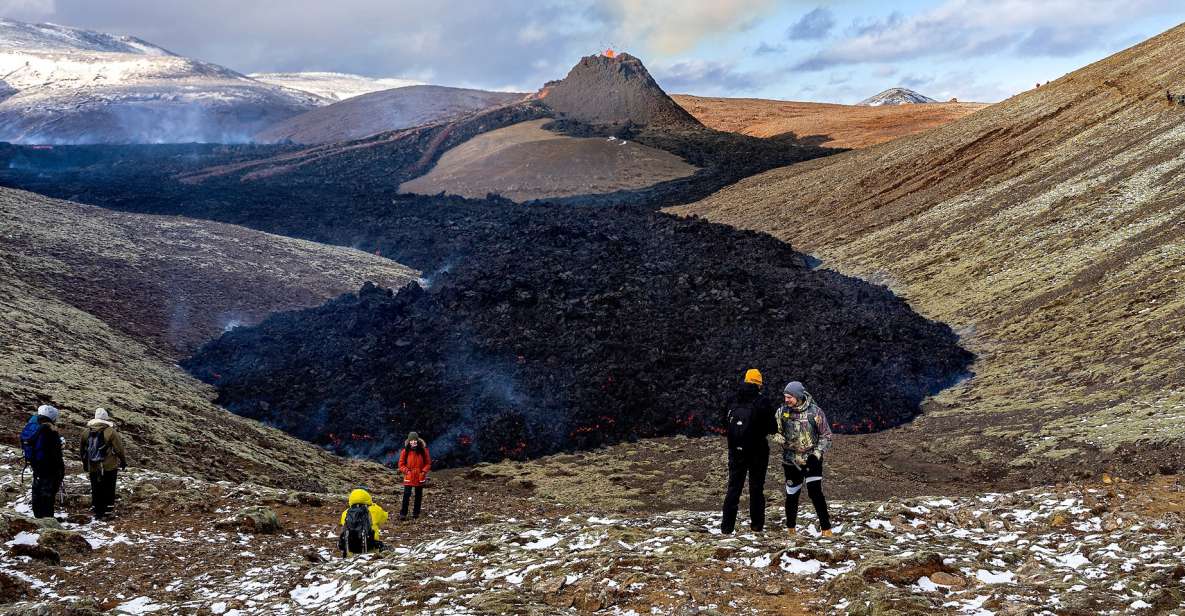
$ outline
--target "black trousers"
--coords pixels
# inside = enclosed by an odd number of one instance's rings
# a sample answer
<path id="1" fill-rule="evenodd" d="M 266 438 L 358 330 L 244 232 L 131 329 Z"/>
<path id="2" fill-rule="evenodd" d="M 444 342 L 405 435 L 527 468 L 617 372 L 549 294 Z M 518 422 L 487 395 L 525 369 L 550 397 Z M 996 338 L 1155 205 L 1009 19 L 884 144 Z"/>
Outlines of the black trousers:
<path id="1" fill-rule="evenodd" d="M 799 494 L 805 483 L 807 493 L 813 504 L 819 520 L 821 530 L 827 530 L 831 529 L 827 505 L 821 486 L 823 473 L 822 459 L 812 456 L 808 456 L 805 465 L 800 467 L 796 465 L 783 462 L 783 467 L 786 480 L 785 489 L 786 499 L 785 503 L 786 523 L 787 528 L 795 528 L 799 504 Z"/>
<path id="2" fill-rule="evenodd" d="M 89 473 L 92 498 L 92 509 L 95 516 L 101 518 L 111 513 L 114 505 L 116 490 L 118 469 L 107 471 Z"/>
<path id="3" fill-rule="evenodd" d="M 765 505 L 764 484 L 768 466 L 769 448 L 757 448 L 749 452 L 729 451 L 728 484 L 723 506 L 723 516 L 720 530 L 725 534 L 734 532 L 741 494 L 747 477 L 749 482 L 749 502 L 750 528 L 755 531 L 763 531 L 765 520 Z"/>
<path id="4" fill-rule="evenodd" d="M 41 474 L 34 472 L 31 489 L 31 501 L 34 517 L 39 518 L 54 517 L 56 495 L 60 488 L 63 478 L 60 474 Z"/>
<path id="5" fill-rule="evenodd" d="M 406 518 L 408 514 L 409 502 L 414 490 L 414 506 L 412 513 L 412 518 L 418 518 L 420 514 L 423 494 L 423 486 L 404 486 L 400 518 Z"/>

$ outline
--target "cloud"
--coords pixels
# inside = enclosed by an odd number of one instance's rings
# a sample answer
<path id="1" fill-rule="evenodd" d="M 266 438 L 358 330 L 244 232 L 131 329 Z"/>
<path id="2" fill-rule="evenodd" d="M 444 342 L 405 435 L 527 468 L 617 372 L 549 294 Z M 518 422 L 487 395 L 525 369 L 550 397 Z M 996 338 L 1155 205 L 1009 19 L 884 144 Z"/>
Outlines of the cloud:
<path id="1" fill-rule="evenodd" d="M 1044 0 L 1038 3 L 1027 0 L 947 0 L 935 8 L 910 16 L 894 13 L 885 18 L 854 22 L 842 39 L 801 60 L 795 67 L 799 70 L 816 71 L 842 65 L 902 61 L 931 56 L 973 57 L 1006 52 L 1029 55 L 1067 56 L 1106 45 L 1106 35 L 1128 24 L 1135 17 L 1180 10 L 1176 0 L 1132 0 L 1122 3 L 1109 0 Z"/>
<path id="2" fill-rule="evenodd" d="M 777 0 L 475 0 L 440 2 L 413 0 L 217 0 L 187 1 L 127 0 L 0 0 L 1 14 L 20 19 L 36 19 L 113 33 L 135 35 L 181 54 L 228 66 L 241 72 L 307 70 L 345 71 L 379 77 L 428 76 L 443 85 L 506 86 L 532 91 L 548 80 L 563 76 L 579 58 L 612 46 L 635 54 L 649 62 L 672 60 L 710 38 L 731 36 L 755 24 L 780 7 Z"/>
<path id="3" fill-rule="evenodd" d="M 786 34 L 788 39 L 798 41 L 823 39 L 829 34 L 836 24 L 833 13 L 825 7 L 817 7 L 807 13 L 788 29 Z"/>
<path id="4" fill-rule="evenodd" d="M 759 56 L 765 55 L 780 54 L 786 52 L 786 47 L 779 44 L 770 44 L 762 41 L 754 51 L 754 55 Z"/>
<path id="5" fill-rule="evenodd" d="M 659 55 L 672 55 L 687 51 L 706 38 L 751 28 L 756 18 L 777 8 L 775 0 L 608 0 L 605 4 L 625 39 L 639 43 L 643 42 Z"/>
<path id="6" fill-rule="evenodd" d="M 660 65 L 652 67 L 655 78 L 663 89 L 672 93 L 694 93 L 698 95 L 722 95 L 755 90 L 764 85 L 767 76 L 753 72 L 741 70 L 728 63 L 697 60 L 677 62 L 670 66 Z"/>
<path id="7" fill-rule="evenodd" d="M 21 20 L 39 20 L 53 14 L 56 8 L 55 0 L 0 0 L 0 17 L 6 17 Z"/>

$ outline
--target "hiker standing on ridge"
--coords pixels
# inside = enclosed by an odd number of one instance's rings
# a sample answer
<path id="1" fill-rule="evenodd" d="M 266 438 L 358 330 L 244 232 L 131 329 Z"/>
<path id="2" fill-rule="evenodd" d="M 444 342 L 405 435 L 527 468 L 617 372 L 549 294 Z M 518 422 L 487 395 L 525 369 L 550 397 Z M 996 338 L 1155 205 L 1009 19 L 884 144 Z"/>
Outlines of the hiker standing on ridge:
<path id="1" fill-rule="evenodd" d="M 741 494 L 748 474 L 750 526 L 753 531 L 761 532 L 764 526 L 765 508 L 764 483 L 768 467 L 769 449 L 766 437 L 777 430 L 772 404 L 762 393 L 763 377 L 757 369 L 749 369 L 744 376 L 743 382 L 731 401 L 726 414 L 728 455 L 728 480 L 720 532 L 727 534 L 734 533 Z"/>
<path id="2" fill-rule="evenodd" d="M 60 414 L 58 409 L 49 405 L 42 405 L 37 409 L 36 422 L 37 428 L 28 441 L 28 461 L 33 471 L 33 477 L 31 491 L 31 503 L 34 517 L 39 518 L 54 517 L 55 498 L 64 480 L 65 469 L 62 446 L 62 439 L 56 427 L 56 422 Z M 26 441 L 22 433 L 22 442 Z"/>
<path id="3" fill-rule="evenodd" d="M 428 479 L 428 474 L 431 469 L 431 460 L 429 451 L 425 442 L 414 431 L 409 434 L 399 458 L 398 465 L 399 470 L 404 476 L 404 487 L 400 517 L 400 521 L 406 521 L 408 516 L 409 502 L 414 491 L 414 507 L 412 511 L 412 518 L 416 520 L 420 516 L 423 492 L 423 488 Z"/>
<path id="4" fill-rule="evenodd" d="M 816 511 L 823 537 L 831 537 L 832 533 L 826 501 L 821 486 L 823 474 L 822 462 L 823 454 L 831 447 L 832 433 L 824 413 L 799 381 L 788 383 L 784 390 L 784 403 L 777 411 L 777 434 L 773 439 L 783 447 L 783 466 L 786 482 L 785 487 L 786 499 L 785 503 L 786 525 L 790 535 L 795 535 L 800 491 L 804 483 Z"/>
<path id="5" fill-rule="evenodd" d="M 95 410 L 94 418 L 87 423 L 88 431 L 81 436 L 80 455 L 84 470 L 88 471 L 92 496 L 92 507 L 95 520 L 103 520 L 111 513 L 114 504 L 118 471 L 127 468 L 125 447 L 121 437 L 116 430 L 110 414 L 103 407 Z"/>
<path id="6" fill-rule="evenodd" d="M 383 508 L 373 502 L 371 495 L 364 489 L 355 489 L 350 494 L 348 500 L 348 508 L 341 513 L 340 524 L 343 529 L 339 538 L 339 547 L 343 558 L 353 554 L 361 554 L 384 549 L 384 545 L 380 540 L 380 527 L 388 520 L 388 514 Z"/>

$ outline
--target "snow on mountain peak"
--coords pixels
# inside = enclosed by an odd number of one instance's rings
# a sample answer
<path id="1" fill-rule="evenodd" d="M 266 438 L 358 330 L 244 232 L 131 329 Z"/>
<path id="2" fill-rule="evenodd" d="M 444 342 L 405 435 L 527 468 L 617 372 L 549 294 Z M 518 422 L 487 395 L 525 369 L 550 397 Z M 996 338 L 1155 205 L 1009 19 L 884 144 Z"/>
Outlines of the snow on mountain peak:
<path id="1" fill-rule="evenodd" d="M 265 83 L 310 93 L 328 99 L 328 102 L 344 100 L 373 92 L 415 85 L 424 85 L 421 81 L 398 78 L 374 78 L 353 74 L 334 72 L 292 72 L 254 73 L 248 76 Z"/>
<path id="2" fill-rule="evenodd" d="M 263 127 L 326 103 L 322 97 L 258 82 L 223 66 L 184 57 L 135 37 L 115 35 L 50 24 L 31 24 L 0 18 L 0 75 L 6 87 L 0 87 L 0 140 L 21 143 L 60 143 L 244 142 Z"/>
<path id="3" fill-rule="evenodd" d="M 856 104 L 860 106 L 873 106 L 894 105 L 915 104 L 936 103 L 938 101 L 907 88 L 897 87 L 885 90 L 872 97 L 866 99 Z"/>
<path id="4" fill-rule="evenodd" d="M 0 50 L 43 51 L 79 51 L 113 53 L 123 53 L 153 56 L 176 56 L 173 52 L 134 37 L 125 35 L 115 35 L 48 23 L 32 24 L 4 18 L 0 18 Z"/>

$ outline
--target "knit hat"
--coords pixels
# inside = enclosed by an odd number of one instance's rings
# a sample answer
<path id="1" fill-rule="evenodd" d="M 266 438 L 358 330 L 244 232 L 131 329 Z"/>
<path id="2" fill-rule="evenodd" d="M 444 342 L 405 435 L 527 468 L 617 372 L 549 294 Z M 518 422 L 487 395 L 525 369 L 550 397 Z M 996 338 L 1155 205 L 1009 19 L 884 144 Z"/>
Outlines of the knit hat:
<path id="1" fill-rule="evenodd" d="M 58 409 L 50 405 L 41 405 L 37 411 L 37 415 L 45 417 L 51 422 L 56 422 L 60 413 Z"/>
<path id="2" fill-rule="evenodd" d="M 411 432 L 410 432 L 407 438 L 407 441 L 419 440 L 419 436 L 417 432 L 413 431 Z"/>
<path id="3" fill-rule="evenodd" d="M 805 399 L 805 389 L 802 383 L 797 381 L 789 382 L 784 389 L 784 394 L 788 394 L 793 396 L 801 402 Z"/>
<path id="4" fill-rule="evenodd" d="M 759 386 L 763 385 L 763 377 L 759 370 L 753 368 L 746 370 L 744 377 L 744 383 L 751 383 Z"/>
<path id="5" fill-rule="evenodd" d="M 106 409 L 102 408 L 96 408 L 94 415 L 94 419 L 104 421 L 110 421 L 110 416 Z"/>

